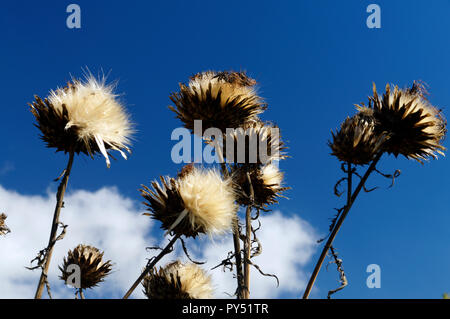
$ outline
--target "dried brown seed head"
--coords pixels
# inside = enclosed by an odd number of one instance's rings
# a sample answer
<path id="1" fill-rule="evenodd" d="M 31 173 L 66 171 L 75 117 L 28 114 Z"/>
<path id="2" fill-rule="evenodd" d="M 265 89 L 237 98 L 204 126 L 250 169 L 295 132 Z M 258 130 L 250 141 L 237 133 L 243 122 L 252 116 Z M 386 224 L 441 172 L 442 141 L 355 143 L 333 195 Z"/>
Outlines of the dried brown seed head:
<path id="1" fill-rule="evenodd" d="M 377 133 L 386 133 L 390 139 L 383 146 L 385 151 L 396 156 L 400 154 L 408 158 L 414 159 L 420 162 L 429 158 L 437 158 L 437 153 L 443 155 L 444 148 L 441 144 L 447 132 L 446 121 L 441 111 L 430 104 L 426 97 L 427 93 L 423 86 L 419 82 L 414 82 L 413 87 L 406 89 L 400 89 L 396 86 L 393 92 L 388 84 L 386 90 L 382 97 L 379 96 L 374 85 L 373 90 L 373 95 L 369 101 L 369 107 L 373 109 Z"/>
<path id="2" fill-rule="evenodd" d="M 375 119 L 373 116 L 373 112 L 370 108 L 360 107 L 359 109 L 359 113 L 352 117 L 347 119 L 342 123 L 340 128 L 336 133 L 332 132 L 332 141 L 329 141 L 328 144 L 332 150 L 331 154 L 335 156 L 342 162 L 348 162 L 357 165 L 365 165 L 372 161 L 376 154 L 380 151 L 383 144 L 387 139 L 384 133 L 377 134 L 375 130 Z"/>
<path id="3" fill-rule="evenodd" d="M 217 72 L 207 71 L 195 75 L 191 77 L 188 85 L 180 84 L 180 88 L 179 92 L 173 93 L 170 97 L 175 106 L 168 107 L 176 113 L 178 118 L 184 123 L 184 126 L 194 132 L 194 120 L 202 120 L 202 135 L 207 128 L 217 128 L 224 132 L 228 128 L 238 128 L 250 121 L 257 119 L 257 116 L 266 109 L 266 105 L 256 93 L 255 88 L 256 81 L 250 78 L 243 72 Z"/>
<path id="4" fill-rule="evenodd" d="M 80 244 L 72 250 L 69 250 L 68 255 L 64 258 L 63 263 L 59 268 L 62 273 L 60 277 L 65 283 L 72 272 L 67 268 L 71 265 L 77 265 L 80 267 L 81 275 L 81 286 L 76 288 L 86 289 L 95 287 L 101 282 L 103 282 L 105 277 L 109 274 L 112 268 L 111 260 L 103 261 L 103 252 L 100 252 L 96 247 L 85 245 Z"/>

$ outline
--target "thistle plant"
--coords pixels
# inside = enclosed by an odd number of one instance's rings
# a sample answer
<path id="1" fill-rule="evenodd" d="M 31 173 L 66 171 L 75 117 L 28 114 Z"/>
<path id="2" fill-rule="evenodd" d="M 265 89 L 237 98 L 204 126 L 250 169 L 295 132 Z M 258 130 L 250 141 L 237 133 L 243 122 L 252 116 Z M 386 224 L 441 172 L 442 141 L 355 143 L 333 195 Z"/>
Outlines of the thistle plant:
<path id="1" fill-rule="evenodd" d="M 99 283 L 103 282 L 105 277 L 112 271 L 112 265 L 110 260 L 104 261 L 103 258 L 104 253 L 95 247 L 81 244 L 69 251 L 66 257 L 64 257 L 63 264 L 59 267 L 61 274 L 59 278 L 67 284 L 70 276 L 74 271 L 69 267 L 74 265 L 78 266 L 80 270 L 80 279 L 79 286 L 77 287 L 76 295 L 78 294 L 81 299 L 85 299 L 83 290 L 96 287 Z"/>
<path id="2" fill-rule="evenodd" d="M 107 167 L 110 168 L 110 150 L 116 150 L 126 159 L 125 151 L 129 152 L 130 137 L 133 131 L 129 116 L 113 92 L 114 86 L 105 84 L 105 78 L 98 80 L 91 75 L 84 81 L 73 79 L 66 87 L 51 91 L 48 97 L 43 100 L 35 95 L 35 100 L 30 106 L 37 123 L 36 125 L 42 133 L 41 137 L 48 147 L 69 155 L 67 166 L 58 180 L 62 177 L 56 196 L 57 200 L 48 244 L 46 248 L 40 251 L 38 255 L 33 261 L 37 260 L 38 266 L 29 269 L 41 268 L 41 274 L 35 297 L 37 299 L 41 298 L 44 286 L 48 285 L 47 276 L 54 246 L 56 242 L 64 237 L 67 226 L 60 222 L 60 212 L 63 205 L 63 201 L 75 155 L 82 153 L 88 155 L 92 158 L 97 154 L 102 154 L 106 161 Z M 61 234 L 57 234 L 59 225 L 63 228 Z"/>
<path id="3" fill-rule="evenodd" d="M 329 143 L 333 155 L 337 157 L 342 163 L 342 170 L 346 175 L 335 185 L 335 194 L 340 195 L 338 187 L 342 182 L 347 181 L 347 198 L 345 206 L 340 209 L 330 225 L 330 233 L 303 295 L 304 300 L 308 298 L 323 262 L 330 249 L 341 275 L 341 287 L 345 286 L 347 282 L 342 266 L 342 260 L 338 263 L 336 254 L 332 245 L 335 238 L 357 197 L 362 189 L 368 191 L 365 184 L 371 173 L 375 172 L 393 180 L 400 174 L 398 170 L 393 174 L 383 174 L 376 167 L 383 154 L 402 155 L 406 158 L 415 160 L 421 163 L 431 158 L 436 159 L 438 154 L 444 155 L 445 148 L 441 144 L 447 132 L 445 119 L 441 111 L 428 102 L 427 93 L 423 84 L 415 81 L 410 88 L 400 89 L 396 86 L 392 92 L 390 85 L 386 86 L 385 92 L 382 96 L 378 95 L 375 85 L 373 87 L 373 96 L 369 97 L 368 106 L 363 105 L 357 105 L 358 113 L 352 117 L 345 120 L 338 131 L 332 134 L 332 139 Z M 369 165 L 364 174 L 359 174 L 357 168 Z M 353 189 L 352 181 L 355 176 L 360 179 L 358 185 Z M 330 295 L 340 289 L 330 291 Z"/>
<path id="4" fill-rule="evenodd" d="M 233 222 L 233 237 L 234 251 L 220 264 L 226 267 L 236 268 L 237 289 L 236 294 L 238 298 L 250 298 L 250 265 L 254 266 L 263 274 L 260 268 L 250 260 L 261 252 L 261 244 L 256 236 L 257 228 L 253 228 L 252 221 L 257 220 L 261 209 L 267 212 L 267 206 L 276 203 L 278 199 L 287 188 L 282 186 L 283 174 L 278 169 L 277 165 L 280 160 L 286 158 L 284 144 L 280 141 L 279 130 L 274 124 L 263 122 L 259 117 L 268 106 L 257 93 L 255 80 L 250 78 L 243 72 L 215 72 L 209 71 L 196 74 L 191 77 L 188 84 L 180 84 L 180 91 L 172 94 L 171 98 L 175 105 L 170 107 L 185 126 L 194 133 L 194 121 L 198 120 L 202 121 L 202 137 L 204 142 L 214 146 L 220 163 L 223 177 L 232 179 L 235 192 L 237 205 L 245 207 L 244 228 L 244 233 L 238 213 Z M 216 128 L 223 132 L 221 136 L 212 138 L 203 134 L 208 128 Z M 256 215 L 252 216 L 252 210 L 256 210 Z M 240 246 L 243 241 L 243 250 Z"/>
<path id="5" fill-rule="evenodd" d="M 188 164 L 181 171 L 176 178 L 166 177 L 160 177 L 161 185 L 155 180 L 150 187 L 142 185 L 141 194 L 146 201 L 145 204 L 150 212 L 145 214 L 161 222 L 161 228 L 166 231 L 166 235 L 172 234 L 172 238 L 164 249 L 162 249 L 159 255 L 150 260 L 144 270 L 125 295 L 124 299 L 128 298 L 135 289 L 154 268 L 157 262 L 165 255 L 171 252 L 175 242 L 183 236 L 195 238 L 200 234 L 207 234 L 211 236 L 225 233 L 231 230 L 232 224 L 236 214 L 235 193 L 230 178 L 223 178 L 217 170 L 212 169 L 206 170 Z"/>

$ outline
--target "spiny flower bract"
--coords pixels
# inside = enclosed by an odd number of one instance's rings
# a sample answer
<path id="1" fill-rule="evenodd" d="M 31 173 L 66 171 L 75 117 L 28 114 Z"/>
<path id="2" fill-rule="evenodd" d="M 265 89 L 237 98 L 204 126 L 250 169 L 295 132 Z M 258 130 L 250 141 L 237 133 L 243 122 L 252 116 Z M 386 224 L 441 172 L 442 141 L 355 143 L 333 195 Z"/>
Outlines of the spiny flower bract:
<path id="1" fill-rule="evenodd" d="M 400 89 L 395 85 L 393 92 L 388 83 L 386 90 L 381 98 L 378 94 L 374 83 L 373 88 L 373 96 L 369 100 L 369 107 L 373 109 L 374 117 L 376 121 L 376 131 L 379 133 L 386 133 L 389 139 L 383 146 L 385 151 L 397 157 L 400 154 L 408 158 L 414 159 L 420 162 L 429 158 L 437 158 L 437 153 L 443 155 L 445 148 L 441 144 L 447 132 L 446 125 L 446 121 L 441 111 L 432 105 L 428 101 L 422 84 L 414 82 L 413 87 L 406 89 Z"/>

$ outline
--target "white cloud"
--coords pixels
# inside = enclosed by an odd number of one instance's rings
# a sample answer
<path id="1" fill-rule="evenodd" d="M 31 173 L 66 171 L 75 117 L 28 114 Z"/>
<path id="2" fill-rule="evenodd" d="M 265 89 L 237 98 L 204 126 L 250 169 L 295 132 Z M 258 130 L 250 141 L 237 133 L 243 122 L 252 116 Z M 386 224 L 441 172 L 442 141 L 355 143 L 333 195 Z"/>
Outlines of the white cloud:
<path id="1" fill-rule="evenodd" d="M 86 292 L 87 298 L 120 298 L 134 281 L 152 253 L 147 252 L 144 248 L 164 241 L 153 238 L 151 232 L 157 223 L 142 215 L 143 207 L 134 201 L 121 195 L 116 188 L 109 187 L 93 192 L 79 190 L 66 194 L 65 203 L 60 220 L 69 226 L 65 238 L 56 243 L 49 276 L 54 298 L 73 298 L 74 290 L 66 287 L 60 279 L 58 267 L 68 250 L 81 243 L 94 245 L 105 252 L 105 257 L 114 261 L 114 272 L 97 288 Z M 47 244 L 52 216 L 56 199 L 54 194 L 50 193 L 46 196 L 31 196 L 4 189 L 0 185 L 0 210 L 8 214 L 7 224 L 12 232 L 0 238 L 0 298 L 33 298 L 40 272 L 27 270 L 24 266 L 30 266 L 30 261 Z M 307 223 L 296 216 L 287 217 L 278 212 L 261 215 L 262 228 L 257 234 L 263 245 L 263 253 L 254 260 L 264 272 L 276 274 L 280 280 L 280 286 L 277 290 L 274 278 L 261 276 L 254 268 L 252 269 L 251 298 L 276 298 L 282 296 L 299 297 L 305 286 L 305 275 L 302 268 L 310 259 L 314 249 L 316 236 L 314 231 Z M 232 248 L 231 236 L 211 241 L 206 237 L 197 242 L 189 241 L 188 248 L 197 259 L 208 261 L 204 268 L 209 269 L 218 264 Z M 235 288 L 235 280 L 231 272 L 223 272 L 219 268 L 211 272 L 218 298 L 228 298 L 224 292 L 233 293 Z M 164 258 L 160 266 L 181 255 L 179 244 L 175 254 Z M 144 297 L 139 286 L 132 296 L 138 298 Z"/>
<path id="2" fill-rule="evenodd" d="M 97 289 L 86 292 L 87 295 L 98 296 L 121 297 L 132 282 L 132 278 L 137 277 L 148 255 L 144 248 L 153 244 L 153 240 L 148 234 L 151 228 L 151 220 L 143 216 L 141 211 L 132 200 L 122 197 L 115 188 L 103 188 L 95 192 L 76 191 L 65 196 L 65 206 L 61 214 L 61 221 L 68 225 L 66 237 L 56 244 L 50 268 L 49 276 L 53 297 L 73 297 L 73 289 L 67 288 L 59 278 L 58 266 L 69 249 L 73 248 L 80 243 L 93 245 L 105 252 L 105 258 L 110 259 L 115 263 L 114 271 L 98 289 L 99 294 L 94 293 Z M 0 188 L 0 201 L 2 210 L 8 214 L 7 224 L 12 231 L 5 237 L 0 238 L 0 283 L 0 298 L 33 298 L 39 276 L 39 270 L 32 271 L 25 269 L 36 255 L 38 251 L 47 245 L 51 221 L 56 200 L 53 193 L 46 196 L 26 196 Z"/>

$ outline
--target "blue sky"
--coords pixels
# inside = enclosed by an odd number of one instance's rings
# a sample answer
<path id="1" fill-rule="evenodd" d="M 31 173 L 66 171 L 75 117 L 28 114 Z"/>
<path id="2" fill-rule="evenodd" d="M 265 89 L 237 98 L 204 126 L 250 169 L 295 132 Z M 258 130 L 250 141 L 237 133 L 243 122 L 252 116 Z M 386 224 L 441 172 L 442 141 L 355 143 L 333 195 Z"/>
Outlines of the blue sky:
<path id="1" fill-rule="evenodd" d="M 277 208 L 287 215 L 297 214 L 324 235 L 327 231 L 334 207 L 342 206 L 342 200 L 333 196 L 333 185 L 340 177 L 339 162 L 331 156 L 327 144 L 331 129 L 335 129 L 346 116 L 354 114 L 353 104 L 366 101 L 374 81 L 381 91 L 387 82 L 405 86 L 416 80 L 424 80 L 430 87 L 430 101 L 448 113 L 450 101 L 450 42 L 448 38 L 450 27 L 450 1 L 282 1 L 116 1 L 17 1 L 0 4 L 0 34 L 2 42 L 0 53 L 2 108 L 0 135 L 2 139 L 2 155 L 0 159 L 0 186 L 30 195 L 43 194 L 65 165 L 66 157 L 44 147 L 27 106 L 35 94 L 45 97 L 49 90 L 65 84 L 71 75 L 82 76 L 82 68 L 87 67 L 94 73 L 104 70 L 111 80 L 120 80 L 117 89 L 138 127 L 130 160 L 113 161 L 111 169 L 107 170 L 103 158 L 93 161 L 86 157 L 76 157 L 69 188 L 94 191 L 104 186 L 116 186 L 123 195 L 140 201 L 137 189 L 159 175 L 174 174 L 180 167 L 171 161 L 170 152 L 175 142 L 170 140 L 170 133 L 181 124 L 168 109 L 170 93 L 192 74 L 207 70 L 245 70 L 259 82 L 260 92 L 270 105 L 262 117 L 278 124 L 289 147 L 290 158 L 279 166 L 286 174 L 286 184 L 292 188 Z M 450 165 L 445 157 L 422 165 L 402 158 L 384 157 L 379 167 L 388 173 L 401 168 L 402 174 L 392 189 L 387 189 L 389 181 L 376 177 L 369 179 L 369 185 L 379 185 L 380 189 L 359 197 L 334 244 L 343 259 L 349 285 L 335 298 L 440 298 L 443 292 L 450 290 L 449 213 Z M 337 287 L 338 272 L 331 265 L 328 273 L 323 269 L 317 282 L 320 292 L 311 296 L 325 298 L 327 290 Z M 72 30 L 66 27 L 66 8 L 71 3 L 79 3 L 82 13 L 82 29 Z M 373 263 L 381 265 L 381 289 L 366 288 L 366 266 Z M 371 2 L 381 6 L 381 29 L 368 29 L 366 8 Z M 312 271 L 319 249 L 305 270 Z"/>

